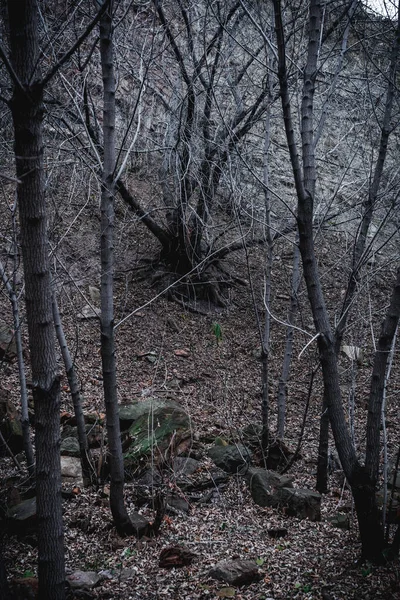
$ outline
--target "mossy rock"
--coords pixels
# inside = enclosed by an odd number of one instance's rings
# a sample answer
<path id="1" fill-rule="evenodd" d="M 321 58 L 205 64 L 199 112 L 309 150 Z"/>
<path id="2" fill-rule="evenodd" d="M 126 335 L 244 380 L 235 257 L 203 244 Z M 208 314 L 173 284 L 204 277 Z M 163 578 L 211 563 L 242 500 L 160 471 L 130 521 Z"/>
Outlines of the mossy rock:
<path id="1" fill-rule="evenodd" d="M 129 429 L 129 435 L 132 440 L 131 444 L 124 456 L 125 463 L 131 465 L 135 463 L 143 457 L 153 452 L 159 454 L 163 454 L 170 445 L 173 437 L 176 446 L 181 440 L 191 435 L 190 428 L 190 421 L 189 417 L 179 404 L 169 400 L 163 401 L 146 400 L 140 403 L 142 405 L 138 412 L 142 413 L 133 423 Z"/>
<path id="2" fill-rule="evenodd" d="M 136 401 L 126 404 L 121 405 L 119 408 L 119 412 L 120 426 L 122 431 L 129 429 L 131 425 L 141 417 L 165 405 L 167 401 L 166 400 L 152 397 L 142 401 Z"/>

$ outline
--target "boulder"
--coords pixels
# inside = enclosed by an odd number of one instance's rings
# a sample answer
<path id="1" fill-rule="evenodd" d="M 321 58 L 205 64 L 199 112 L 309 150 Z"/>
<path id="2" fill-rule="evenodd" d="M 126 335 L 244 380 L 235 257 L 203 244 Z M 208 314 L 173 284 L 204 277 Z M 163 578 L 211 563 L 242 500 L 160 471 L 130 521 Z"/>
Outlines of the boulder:
<path id="1" fill-rule="evenodd" d="M 328 520 L 331 524 L 333 527 L 346 530 L 350 530 L 350 519 L 348 514 L 341 513 L 337 513 L 328 519 Z"/>
<path id="2" fill-rule="evenodd" d="M 61 469 L 62 481 L 73 486 L 77 485 L 83 487 L 83 479 L 81 463 L 79 458 L 67 456 L 61 456 Z"/>
<path id="3" fill-rule="evenodd" d="M 321 521 L 321 495 L 317 492 L 308 489 L 292 488 L 283 488 L 277 489 L 273 497 L 273 502 L 271 506 L 283 509 L 286 514 L 301 519 L 308 519 L 311 521 Z"/>
<path id="4" fill-rule="evenodd" d="M 72 589 L 77 590 L 90 590 L 95 587 L 100 580 L 100 576 L 96 572 L 90 571 L 81 571 L 79 570 L 69 575 L 67 575 L 66 579 Z"/>
<path id="5" fill-rule="evenodd" d="M 200 466 L 201 464 L 198 460 L 188 457 L 175 457 L 173 464 L 173 469 L 175 476 L 180 477 L 184 477 L 192 475 Z"/>
<path id="6" fill-rule="evenodd" d="M 187 500 L 174 492 L 171 492 L 166 495 L 165 501 L 166 505 L 166 510 L 167 514 L 175 514 L 178 512 L 185 513 L 189 513 L 190 509 L 190 506 Z"/>
<path id="7" fill-rule="evenodd" d="M 217 467 L 228 473 L 236 473 L 246 469 L 250 463 L 252 458 L 252 453 L 247 447 L 241 444 L 231 445 L 226 446 L 216 445 L 210 448 L 208 454 Z"/>
<path id="8" fill-rule="evenodd" d="M 235 586 L 250 585 L 251 583 L 259 581 L 262 577 L 259 568 L 256 563 L 250 560 L 244 560 L 236 559 L 238 560 L 222 561 L 212 567 L 209 572 L 209 576 L 215 579 L 226 582 L 230 585 Z"/>
<path id="9" fill-rule="evenodd" d="M 135 530 L 135 534 L 138 539 L 148 534 L 150 530 L 150 522 L 142 515 L 135 511 L 129 514 L 130 519 Z"/>
<path id="10" fill-rule="evenodd" d="M 293 477 L 286 475 L 282 476 L 273 471 L 267 470 L 260 468 L 254 468 L 250 467 L 245 475 L 246 481 L 249 487 L 253 500 L 257 505 L 265 507 L 274 505 L 274 501 L 273 497 L 277 489 L 285 487 L 288 488 L 293 488 Z"/>
<path id="11" fill-rule="evenodd" d="M 14 521 L 22 522 L 26 522 L 31 521 L 36 519 L 36 497 L 35 497 L 25 500 L 18 504 L 9 508 L 6 514 L 7 519 Z"/>
<path id="12" fill-rule="evenodd" d="M 142 486 L 149 487 L 160 486 L 162 483 L 162 478 L 160 473 L 158 469 L 153 468 L 149 468 L 143 472 L 137 480 L 137 485 Z"/>
<path id="13" fill-rule="evenodd" d="M 129 435 L 132 440 L 130 447 L 124 455 L 125 460 L 128 466 L 134 464 L 141 458 L 153 452 L 157 452 L 162 454 L 168 449 L 172 450 L 171 443 L 173 439 L 174 447 L 180 443 L 183 439 L 191 436 L 190 421 L 189 417 L 180 405 L 172 401 L 166 400 L 161 404 L 154 404 L 153 400 L 147 400 L 139 403 L 143 405 L 140 409 L 142 413 L 133 423 L 129 429 Z"/>
<path id="14" fill-rule="evenodd" d="M 246 474 L 246 479 L 254 502 L 260 506 L 265 507 L 271 507 L 283 509 L 287 515 L 303 519 L 307 518 L 313 521 L 319 521 L 321 518 L 320 508 L 321 500 L 321 495 L 311 490 L 293 488 L 292 477 L 285 475 L 281 476 L 273 471 L 266 470 L 259 468 L 250 468 Z"/>
<path id="15" fill-rule="evenodd" d="M 124 404 L 119 407 L 119 418 L 121 431 L 129 429 L 131 425 L 141 417 L 165 405 L 166 401 L 162 399 L 159 399 L 154 397 L 150 397 L 145 400 L 132 402 L 127 404 Z"/>
<path id="16" fill-rule="evenodd" d="M 33 497 L 11 507 L 7 510 L 6 515 L 8 529 L 10 533 L 24 536 L 24 538 L 31 535 L 35 535 L 37 526 L 36 511 L 36 498 Z"/>
<path id="17" fill-rule="evenodd" d="M 61 441 L 60 454 L 63 456 L 76 457 L 80 458 L 80 449 L 78 440 L 74 437 L 67 437 Z"/>

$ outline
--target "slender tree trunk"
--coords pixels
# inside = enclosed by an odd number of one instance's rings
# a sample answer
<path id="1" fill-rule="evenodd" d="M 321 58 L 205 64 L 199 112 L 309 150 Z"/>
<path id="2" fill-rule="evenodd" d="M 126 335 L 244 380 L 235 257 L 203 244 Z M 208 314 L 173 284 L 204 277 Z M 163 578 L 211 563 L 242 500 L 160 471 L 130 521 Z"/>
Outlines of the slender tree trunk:
<path id="1" fill-rule="evenodd" d="M 383 533 L 376 504 L 374 471 L 376 467 L 373 453 L 368 459 L 368 447 L 379 448 L 379 436 L 377 442 L 376 431 L 379 433 L 381 405 L 378 400 L 380 387 L 376 381 L 374 385 L 378 388 L 376 401 L 371 394 L 369 434 L 367 430 L 367 454 L 366 467 L 361 466 L 357 458 L 343 410 L 337 363 L 335 339 L 328 317 L 314 248 L 313 231 L 313 207 L 315 184 L 315 146 L 313 142 L 313 111 L 314 85 L 317 69 L 318 45 L 321 15 L 320 0 L 311 0 L 309 19 L 309 35 L 307 61 L 304 73 L 304 83 L 301 110 L 302 166 L 299 159 L 294 133 L 287 76 L 284 33 L 280 0 L 274 0 L 276 29 L 278 44 L 279 65 L 278 71 L 286 135 L 298 200 L 298 222 L 300 249 L 305 280 L 316 331 L 318 335 L 318 347 L 324 386 L 324 401 L 327 408 L 338 454 L 347 479 L 351 487 L 359 524 L 363 558 L 375 561 L 381 560 L 384 544 Z M 394 299 L 400 291 L 397 283 L 392 298 L 391 306 L 398 303 Z M 385 344 L 389 342 L 390 334 L 385 329 Z M 380 362 L 376 368 L 381 378 L 382 366 Z M 392 309 L 391 325 L 397 309 Z"/>
<path id="2" fill-rule="evenodd" d="M 287 329 L 283 364 L 281 376 L 279 380 L 277 397 L 278 401 L 277 434 L 278 438 L 283 439 L 285 430 L 286 409 L 287 389 L 287 384 L 289 376 L 293 345 L 293 326 L 295 322 L 295 318 L 298 308 L 298 293 L 300 285 L 300 252 L 297 242 L 294 246 L 293 269 L 291 289 L 290 304 L 288 316 L 288 325 Z"/>
<path id="3" fill-rule="evenodd" d="M 114 323 L 113 293 L 114 289 L 114 205 L 115 183 L 114 179 L 115 159 L 115 87 L 112 20 L 113 1 L 108 7 L 100 22 L 100 47 L 104 94 L 103 122 L 104 156 L 101 201 L 101 352 L 103 372 L 103 384 L 107 423 L 108 445 L 111 477 L 110 496 L 110 507 L 117 529 L 121 533 L 133 533 L 133 527 L 124 503 L 124 467 L 121 442 L 117 390 Z"/>
<path id="4" fill-rule="evenodd" d="M 28 399 L 22 341 L 21 334 L 18 301 L 15 291 L 8 278 L 0 261 L 0 274 L 9 296 L 12 307 L 14 326 L 16 347 L 20 387 L 21 407 L 21 421 L 24 452 L 26 457 L 28 472 L 32 478 L 35 473 L 35 459 L 30 435 L 30 431 L 28 409 Z"/>
<path id="5" fill-rule="evenodd" d="M 74 412 L 77 424 L 78 436 L 83 478 L 85 485 L 93 479 L 94 471 L 91 460 L 86 431 L 84 416 L 82 406 L 82 399 L 80 391 L 80 387 L 73 361 L 66 340 L 61 320 L 57 300 L 53 291 L 52 306 L 55 329 L 57 338 L 60 348 L 69 385 L 72 400 L 74 408 Z"/>
<path id="6" fill-rule="evenodd" d="M 55 358 L 55 344 L 51 302 L 51 284 L 49 267 L 42 137 L 43 121 L 43 87 L 36 81 L 39 56 L 38 35 L 39 25 L 37 0 L 23 0 L 16 2 L 8 1 L 11 54 L 11 63 L 15 73 L 13 94 L 11 103 L 15 140 L 16 171 L 19 182 L 17 190 L 25 281 L 25 295 L 32 371 L 36 440 L 36 481 L 37 503 L 39 592 L 41 600 L 59 600 L 65 597 L 65 582 L 63 534 L 61 495 L 60 443 L 60 386 L 58 370 Z"/>

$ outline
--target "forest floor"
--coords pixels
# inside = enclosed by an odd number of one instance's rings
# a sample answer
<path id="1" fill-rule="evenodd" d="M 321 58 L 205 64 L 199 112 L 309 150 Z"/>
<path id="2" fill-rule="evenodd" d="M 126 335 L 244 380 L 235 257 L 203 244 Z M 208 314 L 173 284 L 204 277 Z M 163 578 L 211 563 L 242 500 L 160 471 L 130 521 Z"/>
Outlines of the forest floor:
<path id="1" fill-rule="evenodd" d="M 326 599 L 335 600 L 400 598 L 400 566 L 398 560 L 381 567 L 359 563 L 360 549 L 356 520 L 349 490 L 339 473 L 331 476 L 329 493 L 323 496 L 321 523 L 291 518 L 276 510 L 255 505 L 241 477 L 232 476 L 227 486 L 211 504 L 192 505 L 189 513 L 172 515 L 164 520 L 157 538 L 146 541 L 119 537 L 113 525 L 107 499 L 107 487 L 99 489 L 84 488 L 64 502 L 65 546 L 66 565 L 69 573 L 77 570 L 103 572 L 106 576 L 87 597 L 127 600 L 166 599 L 194 600 L 231 597 L 241 600 Z M 242 256 L 231 257 L 230 266 L 254 285 L 232 289 L 228 308 L 215 311 L 210 308 L 206 315 L 190 312 L 160 296 L 146 305 L 156 294 L 148 278 L 141 279 L 136 258 L 118 257 L 116 321 L 129 316 L 117 329 L 118 391 L 120 403 L 155 396 L 174 398 L 190 414 L 194 440 L 234 437 L 247 423 L 260 423 L 261 387 L 260 341 L 251 292 L 252 288 L 262 323 L 263 256 L 261 249 L 251 251 L 247 267 Z M 103 413 L 98 320 L 77 320 L 80 298 L 73 286 L 64 285 L 60 298 L 63 321 L 82 385 L 85 413 Z M 298 357 L 310 338 L 298 332 L 295 339 L 288 393 L 285 442 L 292 450 L 296 447 L 301 429 L 311 374 L 317 364 L 316 349 L 313 343 Z M 299 459 L 290 470 L 295 486 L 315 489 L 316 462 L 321 402 L 321 386 L 317 375 L 311 394 Z M 366 326 L 362 335 L 359 320 L 350 341 L 364 346 L 364 359 L 357 372 L 355 416 L 355 437 L 358 450 L 362 454 L 372 350 Z M 254 559 L 260 567 L 262 578 L 258 583 L 234 589 L 209 577 L 209 568 L 219 561 L 233 558 Z M 9 577 L 35 576 L 37 549 L 21 537 L 7 536 L 4 542 L 4 557 Z M 273 266 L 272 311 L 277 320 L 285 321 L 292 263 L 282 247 Z M 283 355 L 285 328 L 274 319 L 271 330 L 270 377 L 271 431 L 276 431 L 276 395 Z M 388 397 L 387 420 L 390 458 L 394 456 L 398 426 L 399 365 L 397 363 Z M 338 253 L 322 251 L 329 280 L 325 282 L 328 301 L 340 298 L 343 284 L 339 243 Z M 163 547 L 182 544 L 196 555 L 191 566 L 167 570 L 159 567 L 159 557 Z M 380 311 L 386 304 L 392 276 L 389 272 L 373 293 L 374 310 Z M 17 367 L 13 364 L 3 367 L 1 385 L 18 396 Z M 305 291 L 301 288 L 298 326 L 303 330 L 313 331 Z M 349 514 L 350 530 L 336 529 L 328 520 L 339 512 Z M 2 458 L 3 477 L 18 477 L 10 458 Z M 129 509 L 134 509 L 134 486 L 129 481 L 126 486 L 126 502 Z M 63 409 L 72 412 L 66 381 L 63 377 Z M 267 533 L 270 528 L 287 529 L 286 537 L 274 540 Z M 345 380 L 351 370 L 349 360 L 342 356 L 341 363 Z M 221 327 L 222 338 L 219 344 L 215 334 L 215 322 Z M 208 470 L 212 463 L 204 457 L 202 469 Z M 151 506 L 140 509 L 147 516 L 151 514 Z M 77 519 L 86 524 L 84 528 L 76 527 Z M 85 285 L 96 285 L 96 276 Z M 155 358 L 151 362 L 145 359 L 146 354 Z M 184 356 L 175 353 L 184 348 Z M 107 579 L 107 573 L 113 573 L 113 579 Z"/>

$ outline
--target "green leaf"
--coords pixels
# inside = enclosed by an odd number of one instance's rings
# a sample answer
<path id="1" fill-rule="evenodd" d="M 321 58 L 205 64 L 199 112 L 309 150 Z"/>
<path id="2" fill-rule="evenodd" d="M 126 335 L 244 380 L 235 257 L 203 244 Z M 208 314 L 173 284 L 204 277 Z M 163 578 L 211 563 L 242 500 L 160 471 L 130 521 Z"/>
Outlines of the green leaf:
<path id="1" fill-rule="evenodd" d="M 33 572 L 30 570 L 26 570 L 23 574 L 23 578 L 31 578 L 35 576 Z"/>
<path id="2" fill-rule="evenodd" d="M 217 344 L 222 340 L 222 330 L 220 324 L 216 322 L 213 322 L 212 325 L 212 331 L 216 338 Z"/>
<path id="3" fill-rule="evenodd" d="M 256 560 L 256 562 L 257 566 L 261 566 L 265 563 L 265 559 L 261 557 L 258 557 Z"/>

